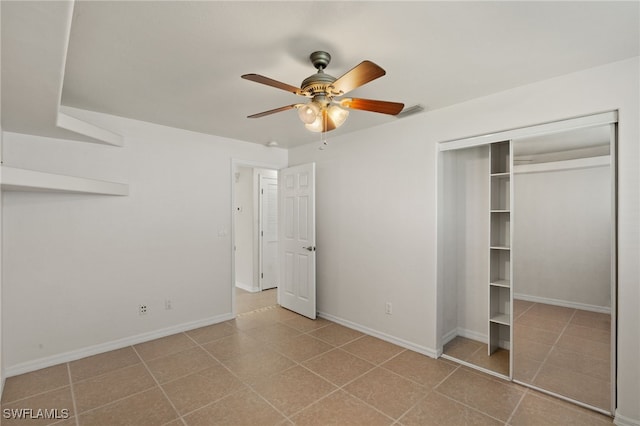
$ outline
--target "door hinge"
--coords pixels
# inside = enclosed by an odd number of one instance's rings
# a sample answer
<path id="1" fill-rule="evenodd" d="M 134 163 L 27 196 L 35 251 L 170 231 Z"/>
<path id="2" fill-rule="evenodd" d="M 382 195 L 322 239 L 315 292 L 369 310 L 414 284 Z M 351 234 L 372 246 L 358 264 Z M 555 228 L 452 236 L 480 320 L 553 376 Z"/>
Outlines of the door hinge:
<path id="1" fill-rule="evenodd" d="M 261 189 L 261 194 L 264 194 L 264 189 Z"/>
<path id="2" fill-rule="evenodd" d="M 263 236 L 264 235 L 263 232 L 262 230 L 260 235 Z"/>
<path id="3" fill-rule="evenodd" d="M 262 272 L 261 274 L 261 278 L 263 279 L 264 278 L 264 274 Z"/>

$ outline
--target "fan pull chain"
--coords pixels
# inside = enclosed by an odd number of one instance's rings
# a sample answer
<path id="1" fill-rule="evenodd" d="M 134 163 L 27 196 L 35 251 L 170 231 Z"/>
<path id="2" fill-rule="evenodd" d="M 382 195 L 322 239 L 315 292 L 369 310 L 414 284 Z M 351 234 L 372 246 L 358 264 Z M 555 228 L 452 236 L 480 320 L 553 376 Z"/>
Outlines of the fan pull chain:
<path id="1" fill-rule="evenodd" d="M 321 144 L 320 145 L 319 150 L 323 150 L 328 147 L 328 144 L 326 138 L 326 133 L 325 129 L 327 128 L 327 115 L 325 111 L 322 111 L 323 121 L 323 125 L 322 129 L 320 133 L 320 140 Z"/>

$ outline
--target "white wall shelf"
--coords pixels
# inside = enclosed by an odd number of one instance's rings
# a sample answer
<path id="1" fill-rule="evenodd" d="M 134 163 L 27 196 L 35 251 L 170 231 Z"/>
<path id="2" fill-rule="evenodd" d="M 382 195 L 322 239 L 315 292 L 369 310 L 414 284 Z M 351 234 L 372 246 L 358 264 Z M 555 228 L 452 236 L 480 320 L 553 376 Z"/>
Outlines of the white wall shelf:
<path id="1" fill-rule="evenodd" d="M 78 193 L 89 194 L 108 195 L 125 196 L 129 194 L 129 188 L 128 184 L 118 183 L 85 178 L 62 175 L 4 166 L 0 166 L 1 180 L 1 185 L 2 191 L 23 191 L 46 192 Z"/>

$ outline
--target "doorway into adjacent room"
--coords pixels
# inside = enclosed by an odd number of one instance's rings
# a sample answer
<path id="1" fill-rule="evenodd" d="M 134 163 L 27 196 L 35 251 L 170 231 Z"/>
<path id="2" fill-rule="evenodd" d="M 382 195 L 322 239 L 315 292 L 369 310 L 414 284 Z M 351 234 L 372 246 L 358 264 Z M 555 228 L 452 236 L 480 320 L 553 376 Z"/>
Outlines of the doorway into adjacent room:
<path id="1" fill-rule="evenodd" d="M 261 307 L 275 305 L 278 282 L 278 183 L 277 170 L 241 165 L 235 165 L 233 176 L 233 187 L 234 243 L 235 307 L 237 313 L 252 311 Z"/>
<path id="2" fill-rule="evenodd" d="M 236 299 L 241 299 L 242 292 L 255 293 L 267 291 L 277 288 L 276 297 L 278 305 L 312 319 L 316 319 L 316 287 L 315 186 L 315 163 L 303 164 L 287 168 L 276 170 L 233 160 L 232 165 L 232 204 L 232 313 L 237 314 Z"/>

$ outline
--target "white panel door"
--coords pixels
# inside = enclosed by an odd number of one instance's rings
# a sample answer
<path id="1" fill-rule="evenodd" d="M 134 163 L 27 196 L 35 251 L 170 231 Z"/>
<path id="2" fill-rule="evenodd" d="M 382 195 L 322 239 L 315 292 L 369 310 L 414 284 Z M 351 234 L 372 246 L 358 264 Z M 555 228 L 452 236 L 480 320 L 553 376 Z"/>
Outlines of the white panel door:
<path id="1" fill-rule="evenodd" d="M 279 270 L 278 265 L 278 182 L 277 177 L 264 176 L 261 173 L 260 178 L 260 284 L 261 290 L 271 289 L 277 287 L 278 283 Z"/>
<path id="2" fill-rule="evenodd" d="M 312 319 L 316 319 L 316 293 L 315 268 L 316 258 L 315 235 L 315 164 L 311 163 L 280 170 L 278 187 L 280 204 L 279 214 L 280 276 L 280 284 L 278 288 L 278 301 L 280 305 L 286 308 Z"/>

